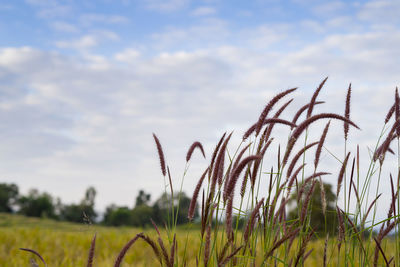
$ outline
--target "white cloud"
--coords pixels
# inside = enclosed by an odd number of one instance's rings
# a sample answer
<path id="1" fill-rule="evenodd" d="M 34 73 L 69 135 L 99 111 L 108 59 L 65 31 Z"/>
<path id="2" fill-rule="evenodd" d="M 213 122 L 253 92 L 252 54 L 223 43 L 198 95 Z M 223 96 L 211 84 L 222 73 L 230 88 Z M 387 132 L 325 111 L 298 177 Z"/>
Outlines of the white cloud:
<path id="1" fill-rule="evenodd" d="M 191 13 L 194 16 L 204 16 L 213 15 L 217 13 L 217 11 L 214 7 L 206 6 L 202 6 L 204 7 L 199 7 L 193 10 Z"/>
<path id="2" fill-rule="evenodd" d="M 56 42 L 56 46 L 60 48 L 71 48 L 79 50 L 90 48 L 95 46 L 98 45 L 98 41 L 96 37 L 92 35 L 86 35 L 76 40 L 66 41 L 58 41 Z"/>
<path id="3" fill-rule="evenodd" d="M 80 16 L 80 20 L 82 24 L 87 25 L 97 25 L 98 23 L 113 24 L 124 24 L 129 22 L 130 21 L 127 17 L 119 15 L 115 15 L 95 14 L 84 14 Z"/>
<path id="4" fill-rule="evenodd" d="M 132 63 L 136 61 L 140 56 L 140 52 L 138 50 L 134 49 L 125 49 L 125 50 L 115 54 L 114 57 L 117 61 L 128 63 Z"/>
<path id="5" fill-rule="evenodd" d="M 72 6 L 65 4 L 58 2 L 60 1 L 52 0 L 26 0 L 26 3 L 30 4 L 38 9 L 37 14 L 39 17 L 46 18 L 57 18 L 64 17 L 68 15 L 70 15 L 73 10 Z"/>
<path id="6" fill-rule="evenodd" d="M 375 1 L 370 1 L 361 6 L 358 15 L 359 18 L 368 22 L 371 22 L 379 24 L 388 23 L 399 23 L 400 19 L 398 15 L 400 12 L 400 1 L 380 0 L 379 1 L 373 0 Z"/>
<path id="7" fill-rule="evenodd" d="M 116 34 L 112 32 L 108 31 L 97 31 L 97 32 L 90 34 L 85 35 L 77 39 L 72 40 L 68 40 L 58 41 L 54 44 L 59 48 L 75 49 L 79 51 L 83 51 L 94 47 L 98 45 L 102 42 L 110 40 L 115 41 L 119 40 L 119 36 Z"/>
<path id="8" fill-rule="evenodd" d="M 55 29 L 57 31 L 71 33 L 75 33 L 79 32 L 79 31 L 78 27 L 72 24 L 66 22 L 60 21 L 56 21 L 51 23 L 51 27 Z"/>
<path id="9" fill-rule="evenodd" d="M 218 19 L 213 19 L 209 18 L 203 20 L 198 24 L 188 27 L 167 27 L 164 31 L 152 34 L 151 36 L 153 45 L 158 50 L 183 49 L 196 49 L 197 47 L 208 46 L 213 46 L 220 45 L 225 43 L 230 34 L 226 21 Z"/>
<path id="10" fill-rule="evenodd" d="M 169 12 L 178 10 L 186 6 L 189 2 L 189 0 L 142 0 L 146 6 L 147 8 L 156 10 L 164 12 Z"/>
<path id="11" fill-rule="evenodd" d="M 329 1 L 327 2 L 322 4 L 316 5 L 313 9 L 314 14 L 321 16 L 334 16 L 344 10 L 346 7 L 345 3 L 341 1 Z"/>

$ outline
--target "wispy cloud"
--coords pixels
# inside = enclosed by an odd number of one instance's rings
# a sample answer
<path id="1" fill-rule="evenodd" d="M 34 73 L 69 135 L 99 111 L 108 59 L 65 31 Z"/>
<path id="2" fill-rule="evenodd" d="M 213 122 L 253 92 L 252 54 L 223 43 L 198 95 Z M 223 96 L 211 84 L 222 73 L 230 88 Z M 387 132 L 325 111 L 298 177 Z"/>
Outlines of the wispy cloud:
<path id="1" fill-rule="evenodd" d="M 217 12 L 216 8 L 209 6 L 201 6 L 203 7 L 199 7 L 193 10 L 191 13 L 194 16 L 207 16 L 216 14 Z"/>
<path id="2" fill-rule="evenodd" d="M 68 5 L 60 2 L 56 0 L 25 0 L 27 3 L 37 8 L 38 9 L 37 14 L 39 17 L 46 18 L 57 18 L 64 17 L 68 15 L 70 15 L 73 10 L 71 5 Z"/>
<path id="3" fill-rule="evenodd" d="M 95 14 L 84 14 L 80 16 L 80 22 L 85 25 L 96 25 L 100 23 L 109 24 L 124 24 L 129 22 L 130 21 L 127 17 L 119 15 L 115 15 Z"/>
<path id="4" fill-rule="evenodd" d="M 99 31 L 99 32 L 82 36 L 80 38 L 71 40 L 56 41 L 55 45 L 59 48 L 61 48 L 74 49 L 79 51 L 83 51 L 87 49 L 92 48 L 100 44 L 101 42 L 111 40 L 111 41 L 115 41 L 119 39 L 118 35 L 112 32 L 106 31 Z"/>
<path id="5" fill-rule="evenodd" d="M 189 0 L 143 0 L 146 7 L 150 9 L 166 12 L 176 11 L 186 6 L 189 2 Z"/>
<path id="6" fill-rule="evenodd" d="M 95 46 L 98 45 L 98 41 L 96 37 L 92 35 L 86 35 L 76 40 L 64 41 L 58 41 L 56 42 L 56 46 L 60 48 L 71 48 L 79 50 L 90 48 Z"/>
<path id="7" fill-rule="evenodd" d="M 70 23 L 65 22 L 61 21 L 55 21 L 51 23 L 51 27 L 57 31 L 69 33 L 75 33 L 79 32 L 79 31 L 78 27 Z"/>
<path id="8" fill-rule="evenodd" d="M 368 22 L 379 23 L 377 24 L 388 23 L 399 23 L 400 19 L 398 15 L 400 11 L 400 3 L 397 1 L 393 1 L 385 0 L 379 1 L 373 0 L 361 5 L 358 15 L 359 18 Z"/>

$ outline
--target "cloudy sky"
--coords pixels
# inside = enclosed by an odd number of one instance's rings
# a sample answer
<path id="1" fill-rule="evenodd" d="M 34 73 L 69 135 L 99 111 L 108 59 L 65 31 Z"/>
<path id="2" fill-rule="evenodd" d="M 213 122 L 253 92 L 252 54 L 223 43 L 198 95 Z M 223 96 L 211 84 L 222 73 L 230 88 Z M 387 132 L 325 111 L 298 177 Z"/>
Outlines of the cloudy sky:
<path id="1" fill-rule="evenodd" d="M 88 186 L 93 185 L 98 190 L 97 209 L 102 210 L 109 203 L 132 206 L 139 188 L 151 192 L 155 199 L 163 190 L 163 181 L 152 136 L 153 131 L 160 137 L 177 189 L 185 167 L 185 154 L 191 143 L 197 140 L 204 144 L 208 157 L 223 132 L 234 130 L 233 143 L 238 143 L 241 135 L 256 119 L 269 98 L 285 89 L 298 86 L 293 107 L 287 112 L 291 117 L 296 109 L 306 103 L 322 79 L 330 77 L 319 98 L 328 102 L 317 110 L 343 113 L 346 90 L 351 81 L 353 90 L 352 118 L 363 130 L 350 132 L 351 150 L 359 143 L 362 154 L 368 160 L 368 147 L 373 147 L 383 126 L 383 119 L 394 98 L 394 88 L 399 85 L 400 31 L 400 1 L 367 1 L 262 0 L 246 1 L 200 0 L 103 0 L 99 1 L 55 0 L 2 0 L 0 6 L 0 181 L 17 183 L 24 194 L 31 188 L 49 192 L 67 202 L 79 202 Z M 184 190 L 190 194 L 206 162 L 196 153 L 184 182 Z M 332 150 L 343 156 L 342 124 L 335 123 L 329 136 Z M 325 165 L 332 161 L 337 173 L 339 166 L 326 152 L 322 159 Z M 385 180 L 380 188 L 386 195 L 390 190 Z M 386 166 L 392 172 L 397 172 L 389 161 Z M 336 174 L 326 180 L 335 184 Z"/>

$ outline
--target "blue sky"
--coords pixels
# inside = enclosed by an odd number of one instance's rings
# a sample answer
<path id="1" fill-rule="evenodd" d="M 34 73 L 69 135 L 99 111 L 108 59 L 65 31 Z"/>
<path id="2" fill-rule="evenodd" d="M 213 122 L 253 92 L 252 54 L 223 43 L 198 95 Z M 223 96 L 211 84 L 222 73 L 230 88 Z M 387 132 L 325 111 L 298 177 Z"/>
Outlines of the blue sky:
<path id="1" fill-rule="evenodd" d="M 61 1 L 55 0 L 29 0 L 24 1 L 2 1 L 0 6 L 0 175 L 3 181 L 18 183 L 24 193 L 33 187 L 50 192 L 66 202 L 79 201 L 88 185 L 94 185 L 98 190 L 97 209 L 104 209 L 107 204 L 132 205 L 138 190 L 142 188 L 157 196 L 164 190 L 151 133 L 157 133 L 163 145 L 177 185 L 185 166 L 185 151 L 194 140 L 201 140 L 209 154 L 221 134 L 227 130 L 235 130 L 232 147 L 239 143 L 241 133 L 257 118 L 260 111 L 270 97 L 284 89 L 299 86 L 292 112 L 307 101 L 320 81 L 328 75 L 329 79 L 320 97 L 328 103 L 318 111 L 341 111 L 348 83 L 353 83 L 352 117 L 363 130 L 351 133 L 351 142 L 360 144 L 368 160 L 368 147 L 375 145 L 387 108 L 392 102 L 395 87 L 399 85 L 400 31 L 400 1 L 329 1 L 299 0 L 285 1 L 263 0 L 250 1 L 190 0 Z M 186 192 L 191 192 L 199 175 L 206 163 L 198 156 L 191 164 L 184 186 Z M 330 136 L 333 152 L 342 153 L 342 127 L 333 127 Z M 323 166 L 339 168 L 327 152 L 322 161 Z M 326 180 L 335 185 L 336 174 Z M 387 181 L 382 181 L 382 190 L 389 188 Z M 388 161 L 388 170 L 393 172 L 395 166 Z"/>

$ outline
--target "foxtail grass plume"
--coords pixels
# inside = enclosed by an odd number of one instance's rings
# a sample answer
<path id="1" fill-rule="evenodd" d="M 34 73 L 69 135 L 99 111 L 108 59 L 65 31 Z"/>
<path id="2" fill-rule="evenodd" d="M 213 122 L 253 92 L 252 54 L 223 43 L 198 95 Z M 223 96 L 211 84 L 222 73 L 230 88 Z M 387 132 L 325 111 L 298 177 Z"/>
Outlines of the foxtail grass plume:
<path id="1" fill-rule="evenodd" d="M 211 234 L 211 225 L 208 225 L 207 227 L 206 234 L 206 238 L 204 250 L 204 266 L 208 266 L 208 262 L 210 258 L 210 252 Z"/>
<path id="2" fill-rule="evenodd" d="M 233 169 L 235 169 L 239 163 L 243 155 L 249 148 L 252 143 L 251 142 L 243 148 L 237 156 L 233 164 L 232 170 Z"/>
<path id="3" fill-rule="evenodd" d="M 229 196 L 233 197 L 234 191 L 235 186 L 238 179 L 240 175 L 243 170 L 250 162 L 261 158 L 261 156 L 257 155 L 253 155 L 245 158 L 240 162 L 234 170 L 232 170 L 229 180 L 229 182 L 225 193 L 226 197 L 230 197 Z"/>
<path id="4" fill-rule="evenodd" d="M 316 182 L 315 178 L 312 182 L 310 189 L 308 191 L 303 203 L 302 209 L 300 215 L 300 222 L 303 223 L 306 217 L 307 213 L 310 209 L 309 210 L 308 205 L 310 201 L 312 194 L 313 194 Z"/>
<path id="5" fill-rule="evenodd" d="M 95 234 L 92 240 L 91 245 L 89 251 L 87 265 L 87 267 L 92 267 L 93 265 L 94 256 L 95 248 L 96 238 L 96 234 Z"/>
<path id="6" fill-rule="evenodd" d="M 282 124 L 287 125 L 292 127 L 296 127 L 296 124 L 293 123 L 289 121 L 277 118 L 266 118 L 263 122 L 260 127 L 264 126 L 262 125 L 270 124 L 271 126 L 275 124 Z M 253 132 L 257 130 L 258 124 L 257 122 L 256 124 L 254 124 L 245 132 L 243 136 L 243 140 L 247 139 Z"/>
<path id="7" fill-rule="evenodd" d="M 277 95 L 271 99 L 262 112 L 256 124 L 256 129 L 255 127 L 256 133 L 256 135 L 258 135 L 260 131 L 264 121 L 267 117 L 270 111 L 277 102 L 283 97 L 292 92 L 296 90 L 298 88 L 291 88 L 293 89 L 289 89 Z"/>
<path id="8" fill-rule="evenodd" d="M 222 145 L 222 141 L 223 142 L 226 135 L 226 132 L 225 132 L 220 139 L 215 149 L 214 150 L 211 160 L 209 169 L 210 175 L 211 173 L 212 172 L 215 161 L 217 155 L 221 145 Z"/>
<path id="9" fill-rule="evenodd" d="M 33 254 L 39 258 L 43 263 L 45 266 L 46 267 L 47 267 L 47 264 L 42 256 L 36 251 L 32 249 L 24 248 L 20 248 L 20 250 L 32 253 Z"/>
<path id="10" fill-rule="evenodd" d="M 327 205 L 326 196 L 324 185 L 321 177 L 319 177 L 319 181 L 320 189 L 321 199 L 322 209 L 324 217 L 326 217 L 326 209 Z"/>
<path id="11" fill-rule="evenodd" d="M 345 121 L 347 122 L 354 127 L 358 129 L 360 128 L 353 122 L 337 114 L 331 113 L 319 113 L 321 114 L 314 115 L 310 117 L 301 123 L 293 132 L 288 143 L 285 155 L 283 160 L 283 164 L 286 164 L 289 156 L 298 138 L 304 131 L 308 126 L 318 120 L 323 119 L 335 119 Z"/>
<path id="12" fill-rule="evenodd" d="M 379 194 L 371 203 L 367 211 L 364 215 L 361 221 L 361 225 L 364 226 L 367 218 L 370 212 L 375 205 L 375 204 L 382 194 Z"/>
<path id="13" fill-rule="evenodd" d="M 339 173 L 338 177 L 337 188 L 337 194 L 336 194 L 338 197 L 341 189 L 342 182 L 345 174 L 347 164 L 350 154 L 350 152 L 348 152 L 346 156 L 344 162 L 343 160 L 342 166 Z"/>
<path id="14" fill-rule="evenodd" d="M 227 196 L 226 215 L 226 220 L 225 218 L 226 224 L 226 232 L 228 240 L 231 242 L 233 241 L 233 234 L 232 225 L 233 201 L 233 197 L 229 195 Z"/>
<path id="15" fill-rule="evenodd" d="M 197 201 L 199 192 L 205 177 L 207 173 L 209 168 L 207 168 L 199 180 L 193 193 L 193 195 L 189 206 L 188 215 L 188 219 L 191 220 L 194 218 L 195 208 Z"/>
<path id="16" fill-rule="evenodd" d="M 252 212 L 245 228 L 244 237 L 245 242 L 248 242 L 249 236 L 249 235 L 253 230 L 256 220 L 257 215 L 259 214 L 259 210 L 264 202 L 264 198 L 262 198 L 257 204 Z"/>
<path id="17" fill-rule="evenodd" d="M 385 118 L 385 124 L 388 123 L 388 122 L 393 115 L 394 113 L 396 104 L 393 104 L 389 110 Z"/>
<path id="18" fill-rule="evenodd" d="M 259 159 L 254 161 L 253 168 L 252 172 L 250 174 L 251 184 L 252 188 L 254 188 L 257 174 L 262 160 L 266 152 L 273 140 L 273 138 L 271 138 L 264 146 L 258 154 L 260 157 Z"/>
<path id="19" fill-rule="evenodd" d="M 167 266 L 169 266 L 170 260 L 168 253 L 163 241 L 162 240 L 160 234 L 157 239 L 159 245 L 162 253 L 163 258 Z"/>
<path id="20" fill-rule="evenodd" d="M 398 91 L 398 89 L 396 86 L 395 95 L 395 120 L 399 120 L 400 118 L 400 99 Z M 396 129 L 397 136 L 400 136 L 400 127 L 399 125 Z"/>
<path id="21" fill-rule="evenodd" d="M 295 124 L 297 123 L 297 121 L 301 115 L 302 115 L 305 110 L 308 110 L 309 106 L 310 108 L 310 103 L 309 103 L 305 105 L 300 108 L 296 113 L 292 120 L 292 123 Z M 326 103 L 323 101 L 317 101 L 314 103 L 314 107 L 316 105 Z"/>
<path id="22" fill-rule="evenodd" d="M 177 247 L 176 234 L 174 234 L 172 245 L 170 251 L 170 260 L 169 265 L 170 267 L 174 267 L 176 250 Z"/>
<path id="23" fill-rule="evenodd" d="M 143 236 L 143 233 L 139 233 L 127 243 L 126 244 L 122 249 L 118 255 L 115 261 L 114 266 L 115 267 L 120 267 L 121 264 L 129 248 L 142 236 Z"/>
<path id="24" fill-rule="evenodd" d="M 221 262 L 218 266 L 218 267 L 222 267 L 224 266 L 235 257 L 235 256 L 243 247 L 244 246 L 239 246 L 239 247 L 234 249 L 232 253 L 227 256 L 226 258 L 221 261 Z"/>
<path id="25" fill-rule="evenodd" d="M 163 176 L 166 176 L 166 168 L 165 159 L 162 147 L 159 140 L 155 134 L 153 132 L 153 137 L 155 141 L 157 148 L 157 149 L 159 156 L 160 163 L 161 169 Z"/>
<path id="26" fill-rule="evenodd" d="M 350 82 L 348 89 L 346 98 L 345 111 L 345 115 L 344 117 L 348 120 L 350 120 L 350 109 L 351 91 L 351 84 Z M 348 122 L 344 122 L 344 136 L 346 141 L 348 137 L 349 128 L 349 124 Z"/>
<path id="27" fill-rule="evenodd" d="M 287 197 L 289 197 L 291 189 L 295 180 L 297 180 L 297 175 L 298 175 L 300 171 L 302 171 L 306 164 L 307 163 L 303 163 L 302 165 L 295 170 L 293 174 L 290 178 L 288 182 L 287 189 Z"/>
<path id="28" fill-rule="evenodd" d="M 273 117 L 274 119 L 279 118 L 282 113 L 288 106 L 293 100 L 293 98 L 292 98 L 279 108 L 276 112 Z M 275 124 L 270 124 L 265 130 L 263 134 L 264 138 L 261 140 L 265 140 L 269 139 L 269 135 L 270 136 Z M 293 123 L 294 125 L 296 124 L 294 123 Z M 292 125 L 291 127 L 293 127 Z"/>
<path id="29" fill-rule="evenodd" d="M 215 192 L 215 188 L 217 181 L 220 183 L 222 180 L 222 175 L 226 148 L 229 141 L 232 135 L 232 132 L 226 139 L 220 149 L 214 165 L 214 169 L 212 175 L 211 185 L 210 190 L 210 196 L 213 196 Z M 220 179 L 221 181 L 218 181 Z"/>
<path id="30" fill-rule="evenodd" d="M 314 146 L 318 144 L 320 142 L 313 142 L 300 149 L 295 155 L 291 161 L 291 162 L 288 168 L 287 173 L 287 180 L 290 177 L 293 170 L 300 157 L 305 154 L 307 150 Z"/>
<path id="31" fill-rule="evenodd" d="M 196 148 L 200 149 L 201 152 L 204 158 L 205 158 L 205 155 L 203 147 L 201 143 L 197 141 L 193 143 L 189 149 L 187 153 L 186 159 L 187 163 L 189 161 L 191 157 L 193 152 L 195 149 Z"/>
<path id="32" fill-rule="evenodd" d="M 339 253 L 343 241 L 345 241 L 345 226 L 342 214 L 342 210 L 337 206 L 336 206 L 338 221 L 338 239 L 337 237 L 338 245 L 337 244 Z"/>
<path id="33" fill-rule="evenodd" d="M 327 134 L 330 124 L 330 120 L 326 125 L 324 129 L 318 144 L 315 155 L 314 162 L 314 167 L 316 170 L 319 162 L 319 161 L 322 150 L 322 148 L 324 144 Z"/>
<path id="34" fill-rule="evenodd" d="M 375 151 L 373 159 L 375 161 L 381 158 L 382 160 L 383 161 L 385 153 L 388 151 L 390 144 L 395 137 L 396 137 L 395 133 L 398 127 L 400 127 L 400 118 L 396 120 L 396 121 L 393 125 L 386 138 L 382 143 L 380 147 Z"/>
<path id="35" fill-rule="evenodd" d="M 142 235 L 140 238 L 149 245 L 152 249 L 160 264 L 162 267 L 162 258 L 161 253 L 157 245 L 150 237 L 146 235 Z"/>
<path id="36" fill-rule="evenodd" d="M 311 99 L 310 104 L 308 108 L 307 114 L 307 118 L 310 118 L 312 114 L 315 103 L 318 96 L 320 92 L 320 91 L 323 87 L 328 78 L 327 76 L 320 84 L 314 93 Z"/>

